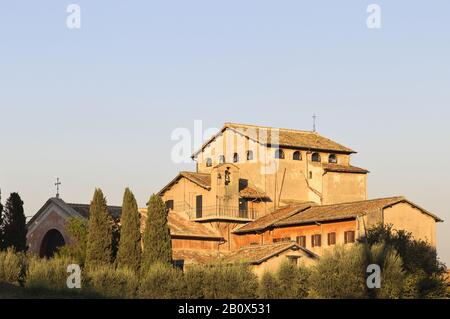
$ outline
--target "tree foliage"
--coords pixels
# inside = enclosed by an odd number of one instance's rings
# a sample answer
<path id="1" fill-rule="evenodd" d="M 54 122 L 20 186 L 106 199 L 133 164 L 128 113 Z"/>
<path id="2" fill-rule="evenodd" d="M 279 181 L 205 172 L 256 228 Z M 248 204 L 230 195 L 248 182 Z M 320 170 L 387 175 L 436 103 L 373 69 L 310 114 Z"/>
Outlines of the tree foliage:
<path id="1" fill-rule="evenodd" d="M 88 232 L 88 223 L 86 220 L 78 218 L 71 218 L 66 222 L 65 227 L 67 233 L 72 240 L 72 242 L 67 244 L 60 248 L 59 253 L 62 256 L 68 256 L 72 258 L 77 261 L 80 266 L 84 266 L 86 258 L 86 251 Z"/>
<path id="2" fill-rule="evenodd" d="M 8 199 L 5 204 L 2 219 L 2 227 L 3 239 L 1 243 L 2 245 L 2 249 L 7 249 L 5 248 L 12 247 L 16 251 L 20 252 L 24 252 L 27 250 L 26 237 L 27 231 L 26 222 L 26 218 L 24 214 L 23 202 L 18 193 L 12 193 Z"/>
<path id="3" fill-rule="evenodd" d="M 94 266 L 107 265 L 112 262 L 113 244 L 113 225 L 114 223 L 108 212 L 106 200 L 101 190 L 96 188 L 90 207 L 88 225 L 87 248 L 86 253 L 86 266 Z"/>
<path id="4" fill-rule="evenodd" d="M 388 246 L 392 246 L 401 258 L 406 277 L 406 281 L 403 295 L 408 298 L 432 298 L 445 296 L 446 284 L 444 277 L 446 270 L 446 266 L 439 259 L 435 248 L 425 241 L 414 239 L 411 233 L 403 230 L 395 230 L 392 225 L 379 225 L 369 230 L 366 239 L 368 244 L 372 246 L 380 243 L 384 243 Z"/>
<path id="5" fill-rule="evenodd" d="M 172 262 L 172 253 L 171 240 L 168 222 L 168 211 L 160 196 L 153 194 L 148 203 L 148 210 L 143 239 L 142 267 L 146 270 L 148 269 L 150 265 L 157 262 L 169 264 Z"/>
<path id="6" fill-rule="evenodd" d="M 118 267 L 127 267 L 135 271 L 139 271 L 141 260 L 141 243 L 140 220 L 140 216 L 136 200 L 129 188 L 126 188 L 124 195 L 122 209 L 120 239 L 116 260 Z"/>
<path id="7" fill-rule="evenodd" d="M 308 297 L 308 285 L 309 271 L 305 268 L 301 266 L 300 267 L 290 261 L 284 261 L 280 266 L 276 274 L 279 284 L 279 297 L 285 299 L 302 299 Z"/>
<path id="8" fill-rule="evenodd" d="M 354 245 L 350 248 L 338 246 L 332 251 L 326 253 L 312 269 L 311 275 L 309 278 L 310 296 L 314 298 L 350 299 L 371 298 L 400 298 L 402 294 L 402 290 L 404 283 L 404 274 L 402 268 L 401 258 L 392 247 L 381 244 L 371 246 L 362 243 Z M 366 281 L 368 275 L 366 271 L 369 264 L 377 264 L 381 270 L 381 288 L 369 288 Z"/>

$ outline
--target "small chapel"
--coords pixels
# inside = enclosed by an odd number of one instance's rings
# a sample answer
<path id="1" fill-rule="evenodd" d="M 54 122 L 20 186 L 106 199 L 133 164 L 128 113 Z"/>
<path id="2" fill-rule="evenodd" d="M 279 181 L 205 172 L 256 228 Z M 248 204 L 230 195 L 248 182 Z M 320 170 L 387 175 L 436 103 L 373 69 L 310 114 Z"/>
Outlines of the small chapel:
<path id="1" fill-rule="evenodd" d="M 169 211 L 168 222 L 172 239 L 173 261 L 183 268 L 191 264 L 206 263 L 218 260 L 231 263 L 238 262 L 248 263 L 257 274 L 276 269 L 282 261 L 287 259 L 298 264 L 311 265 L 326 251 L 340 245 L 350 245 L 363 238 L 369 229 L 379 224 L 392 225 L 394 229 L 402 229 L 412 233 L 414 238 L 423 240 L 436 247 L 436 222 L 443 222 L 438 216 L 402 196 L 369 199 L 367 195 L 367 178 L 369 170 L 351 165 L 351 157 L 355 151 L 321 135 L 315 131 L 308 131 L 231 123 L 225 123 L 218 133 L 205 142 L 191 157 L 196 164 L 196 170 L 191 172 L 182 171 L 158 192 Z M 72 241 L 63 227 L 68 218 L 89 218 L 89 205 L 68 203 L 56 197 L 49 199 L 28 223 L 28 233 L 27 238 L 30 251 L 41 256 L 51 256 L 57 248 Z M 109 207 L 109 212 L 115 219 L 120 220 L 121 207 Z M 146 209 L 140 209 L 142 225 L 145 225 Z"/>

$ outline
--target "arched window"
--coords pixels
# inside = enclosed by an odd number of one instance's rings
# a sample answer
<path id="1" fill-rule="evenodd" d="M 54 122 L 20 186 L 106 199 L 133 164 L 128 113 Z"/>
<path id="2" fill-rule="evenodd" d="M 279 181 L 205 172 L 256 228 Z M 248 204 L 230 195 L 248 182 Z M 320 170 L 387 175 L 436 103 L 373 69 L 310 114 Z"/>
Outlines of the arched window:
<path id="1" fill-rule="evenodd" d="M 224 155 L 220 155 L 218 159 L 219 164 L 221 164 L 225 163 L 225 156 Z"/>
<path id="2" fill-rule="evenodd" d="M 212 159 L 211 158 L 207 158 L 206 161 L 206 167 L 211 167 L 212 165 Z"/>
<path id="3" fill-rule="evenodd" d="M 233 161 L 234 163 L 239 162 L 239 154 L 238 153 L 234 153 L 233 156 Z"/>
<path id="4" fill-rule="evenodd" d="M 321 158 L 319 153 L 313 153 L 312 156 L 312 161 L 315 162 L 321 162 Z"/>
<path id="5" fill-rule="evenodd" d="M 275 152 L 275 158 L 278 159 L 284 159 L 285 157 L 284 153 L 282 149 L 277 149 Z"/>
<path id="6" fill-rule="evenodd" d="M 253 160 L 253 152 L 254 151 L 250 150 L 248 151 L 247 152 L 247 159 L 248 161 Z"/>
<path id="7" fill-rule="evenodd" d="M 302 160 L 302 156 L 300 151 L 295 151 L 293 154 L 293 160 Z"/>
<path id="8" fill-rule="evenodd" d="M 337 162 L 337 156 L 334 154 L 330 154 L 328 160 L 329 163 L 332 163 L 336 164 Z"/>

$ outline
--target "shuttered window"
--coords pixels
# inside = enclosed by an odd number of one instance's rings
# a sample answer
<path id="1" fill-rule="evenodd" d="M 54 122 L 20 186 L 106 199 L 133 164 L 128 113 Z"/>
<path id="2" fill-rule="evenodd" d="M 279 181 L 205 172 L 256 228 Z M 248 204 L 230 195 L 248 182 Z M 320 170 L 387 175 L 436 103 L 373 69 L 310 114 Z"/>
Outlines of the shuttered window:
<path id="1" fill-rule="evenodd" d="M 355 241 L 355 231 L 346 231 L 344 234 L 344 240 L 345 244 L 350 243 L 354 243 Z"/>
<path id="2" fill-rule="evenodd" d="M 321 236 L 320 234 L 316 234 L 311 236 L 311 246 L 314 247 L 320 247 L 321 245 Z"/>
<path id="3" fill-rule="evenodd" d="M 329 247 L 331 245 L 335 245 L 336 243 L 336 234 L 335 232 L 331 232 L 329 233 L 328 234 L 328 243 Z"/>
<path id="4" fill-rule="evenodd" d="M 302 247 L 305 248 L 306 246 L 306 236 L 297 236 L 296 239 L 297 244 Z"/>

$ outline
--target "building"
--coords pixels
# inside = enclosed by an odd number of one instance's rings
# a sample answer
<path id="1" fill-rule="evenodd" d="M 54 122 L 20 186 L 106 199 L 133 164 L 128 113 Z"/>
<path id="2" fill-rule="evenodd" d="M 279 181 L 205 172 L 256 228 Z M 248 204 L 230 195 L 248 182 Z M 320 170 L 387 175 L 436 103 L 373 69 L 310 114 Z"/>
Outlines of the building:
<path id="1" fill-rule="evenodd" d="M 394 228 L 408 230 L 414 237 L 436 245 L 435 224 L 442 221 L 439 217 L 401 196 L 377 199 L 367 199 L 367 170 L 351 165 L 351 156 L 355 151 L 320 135 L 316 132 L 227 123 L 220 131 L 206 142 L 191 157 L 196 163 L 196 172 L 181 172 L 159 191 L 169 210 L 169 224 L 172 240 L 174 260 L 181 264 L 204 263 L 219 259 L 230 262 L 239 261 L 251 264 L 256 273 L 273 268 L 286 258 L 308 265 L 312 263 L 326 251 L 339 244 L 350 245 L 365 235 L 368 229 L 378 224 L 392 224 Z M 31 251 L 47 256 L 58 243 L 71 241 L 64 232 L 64 221 L 71 216 L 87 218 L 88 205 L 65 204 L 61 199 L 50 199 L 30 221 L 28 237 Z M 118 218 L 121 208 L 111 207 L 109 212 Z M 144 221 L 147 213 L 145 209 L 140 211 Z"/>

